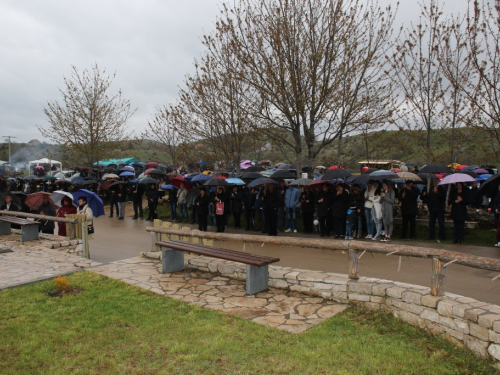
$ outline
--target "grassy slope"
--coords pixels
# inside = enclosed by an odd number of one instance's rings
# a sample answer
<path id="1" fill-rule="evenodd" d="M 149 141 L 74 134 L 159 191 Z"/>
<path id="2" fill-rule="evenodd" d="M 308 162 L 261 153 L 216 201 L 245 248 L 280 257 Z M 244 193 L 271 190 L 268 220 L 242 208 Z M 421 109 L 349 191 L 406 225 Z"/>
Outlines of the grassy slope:
<path id="1" fill-rule="evenodd" d="M 432 337 L 388 315 L 353 308 L 299 335 L 293 335 L 241 319 L 170 299 L 88 272 L 81 272 L 68 277 L 71 283 L 84 289 L 80 295 L 60 298 L 49 297 L 44 293 L 54 285 L 50 280 L 0 291 L 0 366 L 2 374 L 48 373 L 53 374 L 121 373 L 134 374 L 152 373 L 213 374 L 240 373 L 265 374 L 495 374 L 491 363 L 482 360 L 446 341 Z"/>

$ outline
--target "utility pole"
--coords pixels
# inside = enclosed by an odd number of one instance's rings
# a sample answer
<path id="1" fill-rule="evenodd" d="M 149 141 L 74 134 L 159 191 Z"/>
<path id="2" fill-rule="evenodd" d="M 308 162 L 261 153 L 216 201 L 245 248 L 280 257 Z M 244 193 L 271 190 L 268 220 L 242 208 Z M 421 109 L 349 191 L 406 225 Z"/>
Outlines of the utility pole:
<path id="1" fill-rule="evenodd" d="M 8 161 L 10 165 L 11 163 L 11 139 L 14 138 L 18 138 L 14 136 L 3 136 L 4 138 L 8 138 L 9 146 L 9 159 Z"/>

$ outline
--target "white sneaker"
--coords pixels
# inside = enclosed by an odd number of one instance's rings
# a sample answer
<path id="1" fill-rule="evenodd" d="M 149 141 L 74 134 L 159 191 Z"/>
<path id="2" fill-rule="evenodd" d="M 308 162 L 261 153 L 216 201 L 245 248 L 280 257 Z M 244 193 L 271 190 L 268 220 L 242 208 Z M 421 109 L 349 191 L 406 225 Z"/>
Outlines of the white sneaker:
<path id="1" fill-rule="evenodd" d="M 500 247 L 500 242 L 499 242 L 494 245 L 496 247 Z"/>
<path id="2" fill-rule="evenodd" d="M 383 229 L 381 232 L 381 235 L 385 235 L 385 231 Z"/>
<path id="3" fill-rule="evenodd" d="M 377 236 L 373 237 L 370 239 L 374 240 L 378 240 L 379 237 Z"/>
<path id="4" fill-rule="evenodd" d="M 285 231 L 286 233 L 291 232 L 291 229 L 286 229 Z"/>
<path id="5" fill-rule="evenodd" d="M 368 239 L 372 238 L 372 235 L 369 234 L 364 238 Z"/>
<path id="6" fill-rule="evenodd" d="M 294 231 L 293 229 L 293 233 L 297 233 L 297 232 L 296 228 Z"/>

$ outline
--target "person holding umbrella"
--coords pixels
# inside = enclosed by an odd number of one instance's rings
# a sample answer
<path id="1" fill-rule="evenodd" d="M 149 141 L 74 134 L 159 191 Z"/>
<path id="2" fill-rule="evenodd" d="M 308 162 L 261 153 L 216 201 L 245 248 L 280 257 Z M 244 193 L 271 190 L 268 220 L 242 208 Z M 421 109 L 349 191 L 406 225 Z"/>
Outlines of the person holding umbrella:
<path id="1" fill-rule="evenodd" d="M 62 206 L 58 211 L 56 217 L 64 217 L 62 218 L 68 217 L 66 216 L 70 214 L 74 214 L 78 213 L 76 207 L 72 204 L 73 202 L 71 198 L 67 196 L 66 196 L 62 198 L 61 202 Z M 58 222 L 58 235 L 61 236 L 65 236 L 67 235 L 66 230 L 66 223 L 60 222 Z"/>
<path id="2" fill-rule="evenodd" d="M 170 206 L 171 216 L 171 220 L 176 222 L 177 218 L 177 201 L 178 203 L 177 195 L 177 191 L 172 185 L 172 189 L 169 192 L 168 197 L 168 201 Z"/>
<path id="3" fill-rule="evenodd" d="M 317 209 L 317 213 L 319 217 L 320 233 L 320 237 L 330 237 L 330 224 L 331 194 L 328 188 L 328 184 L 322 184 L 322 190 L 318 192 L 316 197 Z"/>
<path id="4" fill-rule="evenodd" d="M 408 229 L 408 225 L 410 226 L 409 237 L 410 239 L 414 239 L 416 235 L 416 215 L 418 211 L 418 205 L 417 200 L 419 196 L 419 192 L 418 188 L 413 185 L 413 181 L 406 181 L 406 185 L 399 194 L 398 198 L 401 203 L 402 225 L 402 233 L 401 238 L 406 240 Z"/>
<path id="5" fill-rule="evenodd" d="M 131 188 L 130 190 L 132 194 L 132 200 L 134 212 L 134 215 L 133 220 L 137 220 L 139 217 L 142 221 L 143 219 L 143 214 L 142 199 L 144 191 L 143 184 L 138 183 L 134 183 Z"/>
<path id="6" fill-rule="evenodd" d="M 198 223 L 200 231 L 207 231 L 207 217 L 208 213 L 209 199 L 204 187 L 202 187 L 199 192 L 200 193 L 196 198 L 195 202 L 196 210 L 198 217 Z"/>
<path id="7" fill-rule="evenodd" d="M 428 193 L 426 189 L 424 189 L 420 196 L 424 204 L 427 204 L 429 215 L 429 240 L 435 241 L 436 219 L 439 227 L 438 242 L 444 241 L 446 237 L 445 224 L 446 191 L 443 186 L 439 185 L 440 179 L 435 177 Z"/>
<path id="8" fill-rule="evenodd" d="M 454 223 L 454 244 L 458 243 L 463 244 L 464 240 L 465 226 L 465 222 L 467 218 L 467 205 L 469 201 L 468 196 L 468 189 L 466 189 L 463 182 L 457 182 L 455 188 L 451 192 L 449 197 L 448 204 L 451 205 L 451 217 Z"/>
<path id="9" fill-rule="evenodd" d="M 300 206 L 303 218 L 303 225 L 305 233 L 313 233 L 314 231 L 313 220 L 314 222 L 315 199 L 315 195 L 313 191 L 308 190 L 304 190 L 301 194 L 300 199 L 301 206 Z"/>
<path id="10" fill-rule="evenodd" d="M 116 186 L 115 190 L 116 192 L 116 198 L 118 205 L 118 220 L 124 220 L 125 211 L 127 199 L 127 197 L 129 193 L 128 188 L 127 188 L 125 183 Z"/>
<path id="11" fill-rule="evenodd" d="M 87 197 L 83 195 L 79 197 L 78 202 L 79 205 L 77 210 L 77 214 L 81 215 L 85 215 L 87 223 L 88 233 L 88 234 L 92 234 L 94 233 L 93 220 L 93 211 L 88 205 Z"/>
<path id="12" fill-rule="evenodd" d="M 271 236 L 277 236 L 278 232 L 278 212 L 279 208 L 283 206 L 283 201 L 281 193 L 277 189 L 273 183 L 269 183 L 267 186 L 267 192 L 264 198 L 264 208 L 266 211 L 269 229 L 268 234 Z"/>
<path id="13" fill-rule="evenodd" d="M 344 186 L 340 184 L 336 186 L 336 190 L 332 197 L 332 205 L 331 209 L 333 228 L 332 228 L 335 233 L 335 238 L 343 238 L 346 231 L 346 220 L 348 208 L 348 202 L 349 198 L 348 193 L 344 190 Z"/>
<path id="14" fill-rule="evenodd" d="M 52 216 L 56 216 L 56 212 L 54 206 L 50 203 L 48 194 L 42 197 L 42 204 L 37 208 L 37 213 L 41 215 Z M 42 233 L 53 234 L 55 226 L 53 221 L 47 220 L 38 227 Z"/>
<path id="15" fill-rule="evenodd" d="M 217 232 L 224 232 L 225 228 L 227 214 L 228 210 L 229 200 L 223 186 L 218 186 L 214 200 L 214 204 L 216 208 L 215 217 L 216 222 Z"/>
<path id="16" fill-rule="evenodd" d="M 157 218 L 157 212 L 156 212 L 159 196 L 159 194 L 155 184 L 151 184 L 150 183 L 149 188 L 146 192 L 146 196 L 148 201 L 148 207 L 149 211 L 148 218 L 146 221 L 152 221 Z"/>
<path id="17" fill-rule="evenodd" d="M 240 192 L 238 186 L 234 186 L 231 195 L 231 211 L 233 215 L 234 221 L 235 229 L 240 229 L 241 225 L 241 213 L 243 209 L 243 197 L 244 199 L 242 192 Z"/>
<path id="18" fill-rule="evenodd" d="M 395 193 L 393 188 L 390 182 L 386 181 L 382 184 L 381 200 L 382 209 L 382 217 L 384 226 L 385 236 L 381 241 L 386 242 L 390 242 L 393 230 L 394 209 L 395 197 Z"/>

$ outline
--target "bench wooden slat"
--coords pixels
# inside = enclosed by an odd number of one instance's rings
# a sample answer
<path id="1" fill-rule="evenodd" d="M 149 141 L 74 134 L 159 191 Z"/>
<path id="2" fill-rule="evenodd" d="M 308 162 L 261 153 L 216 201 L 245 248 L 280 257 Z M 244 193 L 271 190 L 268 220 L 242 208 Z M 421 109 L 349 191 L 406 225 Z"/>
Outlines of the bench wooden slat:
<path id="1" fill-rule="evenodd" d="M 177 240 L 170 240 L 167 242 L 176 244 L 183 247 L 192 248 L 197 249 L 201 247 L 209 251 L 213 251 L 214 253 L 218 253 L 231 254 L 239 258 L 253 260 L 258 260 L 263 262 L 274 263 L 280 260 L 276 258 L 263 255 L 253 254 L 242 252 L 236 250 L 226 249 L 221 248 L 209 247 L 202 245 L 195 244 Z"/>
<path id="2" fill-rule="evenodd" d="M 235 250 L 219 248 L 211 247 L 206 247 L 206 251 L 213 251 L 214 253 L 219 252 L 226 254 L 231 254 L 237 257 L 245 259 L 258 260 L 265 262 L 272 263 L 277 261 L 276 258 L 271 257 L 263 255 L 253 254 L 242 252 Z M 185 248 L 192 248 L 196 249 L 200 246 L 205 246 L 192 243 L 189 243 L 181 241 L 171 240 L 170 243 L 174 243 Z"/>
<path id="3" fill-rule="evenodd" d="M 20 225 L 29 225 L 38 224 L 38 222 L 36 221 L 31 221 L 24 219 L 16 217 L 0 216 L 0 221 Z"/>
<path id="4" fill-rule="evenodd" d="M 202 255 L 210 256 L 251 265 L 261 267 L 279 261 L 279 258 L 275 258 L 247 253 L 243 253 L 238 251 L 211 247 L 180 241 L 170 240 L 172 241 L 165 241 L 157 242 L 156 245 L 169 248 L 176 250 L 186 251 Z"/>

